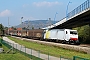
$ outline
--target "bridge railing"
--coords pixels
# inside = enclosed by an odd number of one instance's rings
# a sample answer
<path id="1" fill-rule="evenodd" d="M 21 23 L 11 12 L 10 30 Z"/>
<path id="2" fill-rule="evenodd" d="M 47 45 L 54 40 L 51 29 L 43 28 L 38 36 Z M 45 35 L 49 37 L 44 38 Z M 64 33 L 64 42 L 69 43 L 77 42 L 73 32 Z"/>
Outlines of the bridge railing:
<path id="1" fill-rule="evenodd" d="M 62 19 L 58 22 L 57 23 L 44 28 L 41 29 L 47 29 L 52 28 L 59 25 L 72 18 L 75 16 L 76 16 L 80 13 L 84 11 L 85 13 L 85 10 L 90 9 L 90 0 L 88 0 L 86 1 L 76 8 L 69 13 L 67 15 L 64 19 Z"/>
<path id="2" fill-rule="evenodd" d="M 89 8 L 90 8 L 90 0 L 88 0 L 86 1 L 82 4 L 69 13 L 67 15 L 67 19 L 83 11 Z"/>

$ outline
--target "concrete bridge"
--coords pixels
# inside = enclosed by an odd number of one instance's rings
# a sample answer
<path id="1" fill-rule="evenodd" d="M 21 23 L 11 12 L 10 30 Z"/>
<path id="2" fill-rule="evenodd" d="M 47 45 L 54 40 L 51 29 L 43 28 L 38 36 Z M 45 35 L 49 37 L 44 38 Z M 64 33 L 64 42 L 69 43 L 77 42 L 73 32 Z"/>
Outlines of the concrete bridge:
<path id="1" fill-rule="evenodd" d="M 60 28 L 58 29 L 66 28 L 70 29 L 73 28 L 85 25 L 89 24 L 90 26 L 90 0 L 85 1 L 83 4 L 82 4 L 69 13 L 68 13 L 66 17 L 62 19 L 58 22 L 57 23 L 44 28 L 42 29 L 56 29 Z"/>

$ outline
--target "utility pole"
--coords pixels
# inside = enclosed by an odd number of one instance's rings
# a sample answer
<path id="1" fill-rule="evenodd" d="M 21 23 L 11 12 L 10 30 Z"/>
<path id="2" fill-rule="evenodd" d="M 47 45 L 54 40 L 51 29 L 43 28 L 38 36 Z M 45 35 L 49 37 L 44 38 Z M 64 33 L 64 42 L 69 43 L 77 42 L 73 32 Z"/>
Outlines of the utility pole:
<path id="1" fill-rule="evenodd" d="M 30 22 L 28 18 L 28 23 L 27 28 L 29 31 L 29 23 L 30 25 L 29 21 Z"/>
<path id="2" fill-rule="evenodd" d="M 52 22 L 50 17 L 49 20 L 49 25 L 52 25 Z"/>
<path id="3" fill-rule="evenodd" d="M 50 17 L 49 19 L 49 25 L 51 29 L 52 22 Z"/>
<path id="4" fill-rule="evenodd" d="M 54 19 L 55 22 L 56 16 L 58 13 L 56 11 Z M 54 24 L 55 24 L 55 23 L 54 22 Z"/>
<path id="5" fill-rule="evenodd" d="M 67 5 L 66 12 L 66 21 L 68 17 L 68 8 L 70 3 L 73 3 L 69 1 Z"/>
<path id="6" fill-rule="evenodd" d="M 21 17 L 21 39 L 22 37 L 22 21 L 23 17 Z"/>
<path id="7" fill-rule="evenodd" d="M 8 36 L 9 34 L 9 16 L 8 18 Z"/>

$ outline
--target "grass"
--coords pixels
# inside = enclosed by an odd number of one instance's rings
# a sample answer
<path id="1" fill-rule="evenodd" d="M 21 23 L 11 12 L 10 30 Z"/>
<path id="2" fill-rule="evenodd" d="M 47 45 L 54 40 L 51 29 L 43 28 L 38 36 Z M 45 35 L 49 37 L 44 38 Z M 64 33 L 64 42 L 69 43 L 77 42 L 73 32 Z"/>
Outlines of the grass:
<path id="1" fill-rule="evenodd" d="M 6 43 L 5 44 L 3 40 L 1 39 L 0 40 L 0 41 L 1 43 L 1 41 L 2 40 L 3 42 L 0 44 L 2 44 L 3 50 L 4 48 L 4 52 L 0 54 L 0 60 L 30 60 L 30 59 L 33 60 L 43 60 L 41 59 L 36 57 L 29 54 L 27 54 L 18 50 L 14 49 L 14 50 L 9 52 L 8 55 L 6 52 L 12 47 Z M 6 56 L 8 57 L 5 57 Z M 22 57 L 24 58 L 21 58 Z M 16 58 L 17 58 L 18 59 L 16 59 Z"/>
<path id="2" fill-rule="evenodd" d="M 19 53 L 14 53 L 16 54 L 0 54 L 0 60 L 29 60 L 31 59 Z"/>
<path id="3" fill-rule="evenodd" d="M 4 50 L 4 53 L 0 53 L 0 60 L 30 60 L 30 58 L 25 56 L 18 52 L 13 54 L 11 52 L 7 54 L 5 52 L 9 50 L 10 49 L 5 46 L 3 44 L 2 46 Z M 22 57 L 23 57 L 23 58 L 22 59 Z"/>
<path id="4" fill-rule="evenodd" d="M 30 60 L 30 58 L 25 56 L 25 55 L 20 54 L 22 53 L 17 52 L 13 54 L 12 52 L 8 53 L 4 53 L 9 50 L 9 48 L 3 44 L 1 42 L 1 37 L 0 39 L 0 44 L 2 44 L 2 46 L 0 46 L 0 47 L 4 49 L 4 52 L 2 53 L 0 53 L 0 60 Z M 22 57 L 23 57 L 23 58 L 22 59 Z"/>
<path id="5" fill-rule="evenodd" d="M 7 37 L 10 39 L 18 43 L 27 47 L 27 48 L 31 48 L 37 50 L 41 50 L 39 51 L 46 54 L 50 53 L 49 54 L 57 57 L 64 56 L 66 58 L 73 58 L 73 56 L 77 56 L 90 59 L 90 54 L 87 54 L 79 52 L 68 50 L 56 47 L 51 46 L 43 45 L 33 42 L 29 42 L 24 40 L 24 41 L 11 37 Z"/>

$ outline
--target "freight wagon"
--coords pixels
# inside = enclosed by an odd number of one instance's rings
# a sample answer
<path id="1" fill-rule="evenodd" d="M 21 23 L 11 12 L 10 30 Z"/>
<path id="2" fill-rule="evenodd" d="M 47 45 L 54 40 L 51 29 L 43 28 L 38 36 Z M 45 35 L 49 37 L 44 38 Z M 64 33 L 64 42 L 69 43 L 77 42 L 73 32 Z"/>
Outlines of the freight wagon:
<path id="1" fill-rule="evenodd" d="M 39 40 L 43 39 L 43 31 L 45 30 L 41 29 L 35 29 L 33 30 L 28 30 L 27 33 L 28 38 L 39 39 L 41 39 Z"/>
<path id="2" fill-rule="evenodd" d="M 17 35 L 18 33 L 18 36 L 26 37 L 27 35 L 27 30 L 18 30 Z"/>
<path id="3" fill-rule="evenodd" d="M 9 35 L 16 36 L 17 36 L 17 30 L 9 30 Z"/>
<path id="4" fill-rule="evenodd" d="M 77 30 L 65 29 L 53 29 L 51 30 L 46 30 L 44 34 L 44 39 L 52 40 L 61 41 L 63 43 L 67 43 L 72 44 L 70 43 L 79 44 L 78 35 Z"/>

